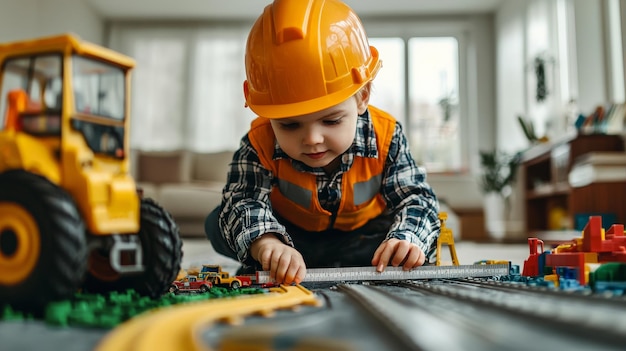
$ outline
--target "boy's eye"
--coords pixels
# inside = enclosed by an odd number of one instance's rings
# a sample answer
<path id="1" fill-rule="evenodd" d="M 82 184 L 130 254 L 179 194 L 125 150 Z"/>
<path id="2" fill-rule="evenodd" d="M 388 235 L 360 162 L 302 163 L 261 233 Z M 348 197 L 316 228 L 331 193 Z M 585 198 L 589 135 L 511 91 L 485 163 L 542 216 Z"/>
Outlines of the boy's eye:
<path id="1" fill-rule="evenodd" d="M 341 122 L 341 118 L 337 119 L 331 120 L 324 120 L 324 124 L 327 125 L 336 125 L 340 123 Z"/>
<path id="2" fill-rule="evenodd" d="M 299 123 L 281 123 L 280 125 L 282 129 L 291 130 L 297 129 L 299 127 Z"/>

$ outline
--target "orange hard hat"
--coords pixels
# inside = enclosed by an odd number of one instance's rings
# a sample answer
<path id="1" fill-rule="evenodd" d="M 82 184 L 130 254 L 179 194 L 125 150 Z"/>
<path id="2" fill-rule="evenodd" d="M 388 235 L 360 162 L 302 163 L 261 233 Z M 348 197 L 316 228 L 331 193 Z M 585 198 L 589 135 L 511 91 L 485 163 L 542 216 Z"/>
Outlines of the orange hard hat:
<path id="1" fill-rule="evenodd" d="M 381 66 L 377 50 L 369 45 L 365 31 L 360 20 L 350 7 L 338 0 L 275 0 L 272 4 L 266 6 L 263 13 L 254 24 L 249 34 L 246 48 L 245 63 L 247 79 L 244 83 L 244 92 L 246 103 L 257 115 L 269 118 L 283 118 L 312 113 L 339 104 L 353 95 L 376 75 Z"/>

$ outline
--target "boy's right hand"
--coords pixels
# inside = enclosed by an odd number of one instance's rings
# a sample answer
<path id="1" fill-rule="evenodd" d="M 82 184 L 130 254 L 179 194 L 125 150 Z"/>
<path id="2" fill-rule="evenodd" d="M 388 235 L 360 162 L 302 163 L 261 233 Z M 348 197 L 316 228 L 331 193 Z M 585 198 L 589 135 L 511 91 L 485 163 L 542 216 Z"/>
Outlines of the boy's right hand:
<path id="1" fill-rule="evenodd" d="M 270 272 L 270 277 L 280 284 L 290 284 L 294 282 L 298 284 L 304 279 L 306 272 L 306 266 L 302 256 L 297 250 L 285 244 L 273 234 L 266 233 L 252 243 L 250 253 L 254 259 L 261 263 L 263 269 Z"/>

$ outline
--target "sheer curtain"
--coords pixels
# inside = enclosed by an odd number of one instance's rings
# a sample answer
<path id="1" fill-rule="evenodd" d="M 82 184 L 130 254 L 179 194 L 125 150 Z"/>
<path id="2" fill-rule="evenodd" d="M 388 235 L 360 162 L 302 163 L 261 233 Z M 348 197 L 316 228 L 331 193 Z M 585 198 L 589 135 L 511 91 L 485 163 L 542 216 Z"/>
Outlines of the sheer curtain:
<path id="1" fill-rule="evenodd" d="M 236 149 L 241 138 L 247 131 L 254 114 L 244 106 L 242 85 L 245 78 L 244 55 L 248 26 L 215 27 L 211 26 L 148 26 L 124 24 L 113 24 L 111 28 L 110 47 L 134 58 L 137 64 L 132 77 L 132 96 L 131 147 L 140 150 L 162 151 L 184 149 L 200 152 L 212 152 Z"/>

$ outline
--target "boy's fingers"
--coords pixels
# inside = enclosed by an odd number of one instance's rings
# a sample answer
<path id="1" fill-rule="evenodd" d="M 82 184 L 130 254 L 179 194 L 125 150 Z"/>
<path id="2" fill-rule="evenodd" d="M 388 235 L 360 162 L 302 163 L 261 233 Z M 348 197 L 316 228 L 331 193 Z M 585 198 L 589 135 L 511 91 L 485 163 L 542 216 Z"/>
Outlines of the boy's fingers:
<path id="1" fill-rule="evenodd" d="M 300 265 L 295 262 L 293 259 L 287 270 L 285 276 L 286 281 L 289 283 L 293 282 L 297 280 L 297 275 Z"/>
<path id="2" fill-rule="evenodd" d="M 422 251 L 416 248 L 415 249 L 410 251 L 408 255 L 407 254 L 406 259 L 403 265 L 403 269 L 405 270 L 409 270 L 415 267 L 420 265 L 419 262 L 421 252 Z"/>
<path id="3" fill-rule="evenodd" d="M 280 258 L 280 252 L 273 252 L 273 253 L 268 261 L 269 261 L 269 265 L 270 277 L 276 281 L 279 282 L 277 275 L 277 272 L 279 265 L 278 263 Z"/>
<path id="4" fill-rule="evenodd" d="M 411 248 L 406 245 L 400 244 L 396 246 L 396 249 L 391 262 L 394 267 L 397 267 L 406 261 L 407 257 L 410 253 L 409 249 Z"/>
<path id="5" fill-rule="evenodd" d="M 378 261 L 377 270 L 378 272 L 382 272 L 384 269 L 389 263 L 394 251 L 394 247 L 390 246 L 391 245 L 386 245 L 381 253 L 379 263 Z"/>
<path id="6" fill-rule="evenodd" d="M 296 276 L 294 280 L 297 283 L 295 284 L 300 284 L 304 279 L 306 275 L 306 267 L 303 265 L 301 265 L 298 270 L 296 274 Z"/>
<path id="7" fill-rule="evenodd" d="M 291 261 L 290 256 L 285 253 L 284 252 L 277 264 L 276 276 L 276 280 L 281 283 L 288 284 L 291 282 L 287 280 L 287 272 Z"/>
<path id="8" fill-rule="evenodd" d="M 418 250 L 419 254 L 418 265 L 420 266 L 424 264 L 425 262 L 426 257 L 424 252 L 420 249 Z"/>
<path id="9" fill-rule="evenodd" d="M 289 281 L 298 284 L 303 281 L 304 277 L 306 273 L 306 266 L 302 257 L 299 253 L 295 253 L 297 254 L 291 258 L 290 267 L 287 273 Z"/>
<path id="10" fill-rule="evenodd" d="M 271 266 L 271 256 L 272 252 L 268 250 L 266 250 L 261 253 L 260 262 L 263 268 L 263 270 L 270 270 Z"/>
<path id="11" fill-rule="evenodd" d="M 382 250 L 384 249 L 385 243 L 383 243 L 377 248 L 374 254 L 371 262 L 374 266 L 378 264 Z"/>

